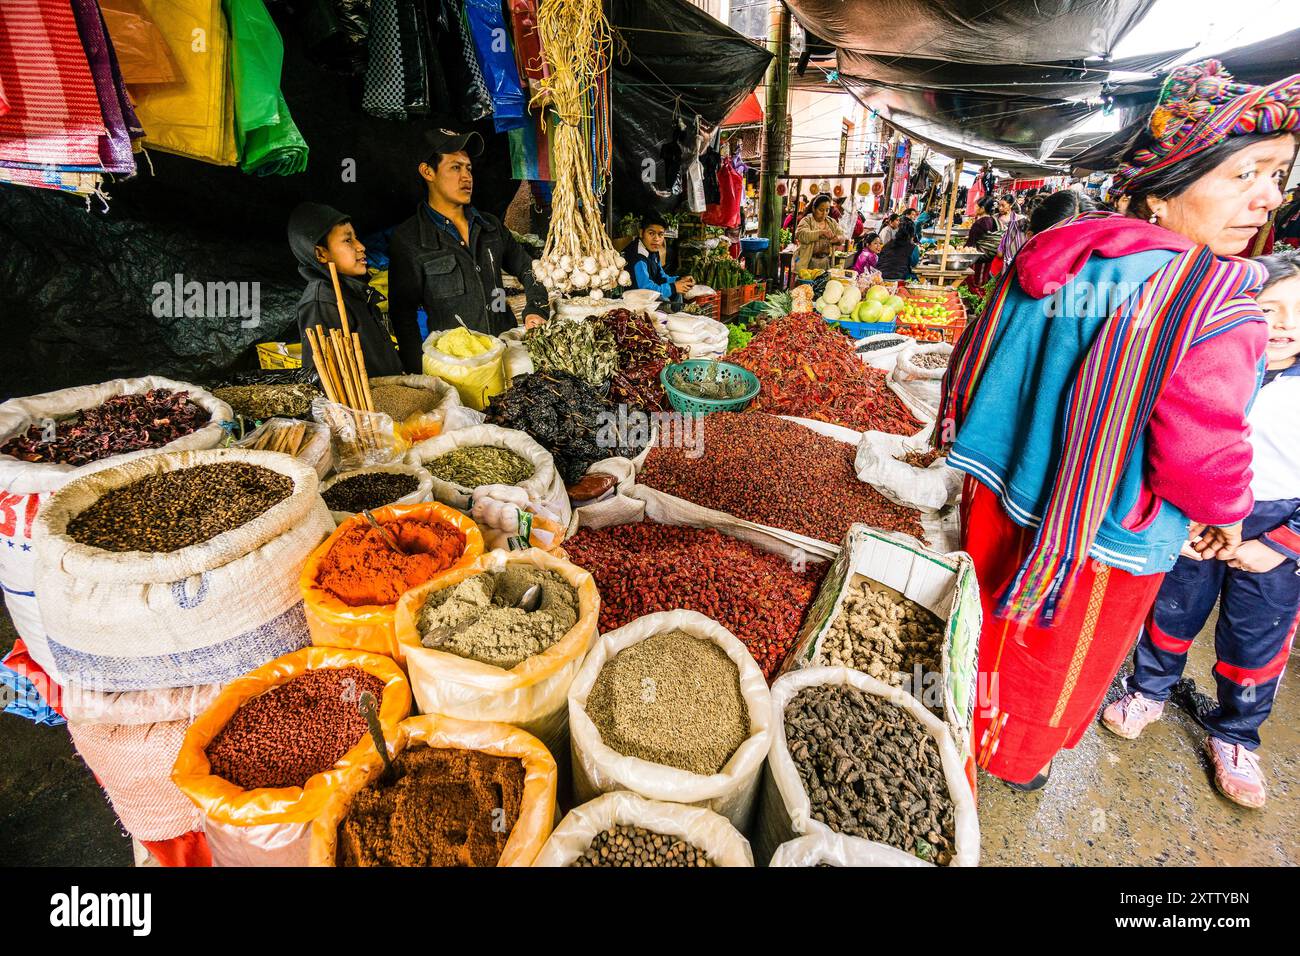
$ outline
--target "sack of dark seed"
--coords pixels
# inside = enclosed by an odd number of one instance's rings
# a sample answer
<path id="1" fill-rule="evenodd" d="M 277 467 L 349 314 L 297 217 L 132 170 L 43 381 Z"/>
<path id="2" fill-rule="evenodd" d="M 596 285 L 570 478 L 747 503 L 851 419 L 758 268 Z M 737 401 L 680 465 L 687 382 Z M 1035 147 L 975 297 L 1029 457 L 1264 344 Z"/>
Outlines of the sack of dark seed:
<path id="1" fill-rule="evenodd" d="M 974 866 L 979 861 L 979 830 L 973 794 L 947 727 L 910 695 L 859 672 L 837 667 L 816 667 L 790 672 L 772 686 L 774 739 L 764 777 L 759 814 L 754 833 L 757 860 L 766 865 L 781 845 L 801 836 L 838 835 L 859 845 L 855 853 L 882 867 L 924 864 Z"/>
<path id="2" fill-rule="evenodd" d="M 370 466 L 336 474 L 322 482 L 320 492 L 337 525 L 361 510 L 378 508 L 391 504 L 406 504 L 432 501 L 432 477 L 427 470 L 419 466 L 398 464 Z"/>
<path id="3" fill-rule="evenodd" d="M 610 790 L 628 790 L 650 799 L 701 806 L 723 815 L 742 831 L 748 827 L 757 794 L 761 769 L 770 746 L 770 694 L 765 678 L 745 646 L 726 628 L 696 611 L 680 610 L 648 614 L 598 638 L 569 689 L 569 719 L 572 741 L 575 799 L 583 801 Z"/>
<path id="4" fill-rule="evenodd" d="M 571 810 L 551 834 L 533 865 L 540 867 L 599 866 L 680 867 L 690 866 L 753 867 L 753 856 L 747 839 L 724 817 L 705 808 L 651 800 L 627 791 L 617 790 L 602 795 Z"/>
<path id="5" fill-rule="evenodd" d="M 377 756 L 362 708 L 362 694 L 374 695 L 380 729 L 391 751 L 400 723 L 411 713 L 411 691 L 402 669 L 388 657 L 349 649 L 313 646 L 276 659 L 229 684 L 188 729 L 173 769 L 172 781 L 204 813 L 204 825 L 215 866 L 307 866 L 313 822 L 353 770 Z"/>

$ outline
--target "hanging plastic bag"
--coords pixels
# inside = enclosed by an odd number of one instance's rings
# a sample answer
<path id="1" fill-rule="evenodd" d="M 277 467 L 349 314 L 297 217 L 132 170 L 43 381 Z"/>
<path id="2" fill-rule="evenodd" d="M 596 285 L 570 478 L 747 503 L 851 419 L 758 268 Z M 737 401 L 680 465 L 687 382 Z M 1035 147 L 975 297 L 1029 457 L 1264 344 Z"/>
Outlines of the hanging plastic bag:
<path id="1" fill-rule="evenodd" d="M 391 754 L 399 723 L 409 715 L 411 704 L 410 688 L 399 666 L 387 657 L 339 648 L 310 647 L 277 659 L 230 683 L 187 731 L 173 770 L 172 781 L 204 812 L 204 827 L 215 866 L 303 866 L 308 862 L 312 821 L 354 768 L 378 757 L 370 735 L 365 732 L 332 768 L 312 776 L 300 787 L 244 789 L 213 774 L 205 751 L 244 703 L 313 669 L 357 668 L 385 682 L 377 715 Z"/>
<path id="2" fill-rule="evenodd" d="M 679 610 L 646 615 L 601 636 L 586 658 L 569 691 L 569 719 L 572 738 L 575 800 L 584 801 L 604 791 L 627 789 L 648 798 L 705 807 L 728 818 L 742 832 L 747 828 L 758 792 L 760 773 L 770 745 L 771 703 L 767 683 L 749 651 L 728 629 L 696 611 Z M 656 635 L 678 630 L 718 645 L 736 665 L 749 723 L 749 734 L 717 774 L 703 775 L 620 753 L 603 742 L 600 732 L 586 712 L 587 700 L 603 667 L 623 650 Z"/>
<path id="3" fill-rule="evenodd" d="M 401 659 L 407 668 L 419 709 L 468 720 L 484 720 L 513 724 L 535 735 L 565 763 L 568 757 L 568 691 L 597 634 L 599 595 L 591 575 L 568 561 L 535 549 L 510 553 L 495 551 L 482 556 L 475 564 L 406 593 L 397 606 L 395 628 Z M 578 619 L 568 632 L 546 650 L 507 669 L 424 646 L 417 625 L 428 596 L 480 573 L 499 573 L 511 565 L 525 565 L 558 574 L 577 591 Z"/>
<path id="4" fill-rule="evenodd" d="M 725 817 L 704 808 L 650 800 L 630 792 L 614 790 L 573 809 L 554 830 L 533 865 L 539 867 L 566 867 L 582 856 L 599 834 L 618 825 L 637 826 L 656 833 L 685 840 L 704 854 L 715 867 L 753 867 L 753 858 L 748 841 Z"/>
<path id="5" fill-rule="evenodd" d="M 235 109 L 235 132 L 243 172 L 261 175 L 292 175 L 306 170 L 308 156 L 307 145 L 293 121 L 280 89 L 284 49 L 281 37 L 262 0 L 221 0 L 231 31 L 230 67 Z"/>
<path id="6" fill-rule="evenodd" d="M 299 587 L 304 603 L 308 627 L 314 644 L 357 649 L 401 658 L 394 632 L 396 604 L 351 606 L 320 585 L 321 564 L 342 536 L 365 519 L 359 515 L 345 520 L 307 559 L 299 578 Z M 464 551 L 458 560 L 434 576 L 434 582 L 472 565 L 483 553 L 483 538 L 474 522 L 456 510 L 437 502 L 393 505 L 373 510 L 372 514 L 381 525 L 404 518 L 448 524 L 459 530 L 465 537 Z"/>
<path id="7" fill-rule="evenodd" d="M 472 750 L 501 757 L 519 759 L 524 766 L 524 785 L 519 814 L 497 864 L 501 867 L 530 867 L 550 836 L 555 817 L 558 776 L 554 759 L 538 739 L 525 731 L 502 723 L 467 721 L 439 715 L 425 715 L 407 718 L 399 726 L 392 754 L 422 746 L 443 749 Z M 355 794 L 379 778 L 384 768 L 378 753 L 352 767 L 312 824 L 309 866 L 336 866 L 338 827 L 345 817 Z"/>
<path id="8" fill-rule="evenodd" d="M 514 55 L 510 29 L 506 27 L 501 0 L 465 0 L 465 13 L 475 52 L 491 98 L 494 126 L 497 133 L 524 127 L 528 122 L 526 105 Z"/>

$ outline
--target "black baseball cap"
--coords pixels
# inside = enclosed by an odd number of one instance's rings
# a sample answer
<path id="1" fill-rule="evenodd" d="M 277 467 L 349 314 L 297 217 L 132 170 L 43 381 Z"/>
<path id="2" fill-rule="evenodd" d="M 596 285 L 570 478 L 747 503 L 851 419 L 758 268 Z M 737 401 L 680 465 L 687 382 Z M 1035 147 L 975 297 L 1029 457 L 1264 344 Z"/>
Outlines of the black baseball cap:
<path id="1" fill-rule="evenodd" d="M 477 132 L 461 133 L 443 128 L 436 128 L 425 132 L 424 136 L 425 144 L 424 158 L 420 161 L 427 163 L 434 154 L 443 155 L 464 151 L 472 158 L 482 155 L 484 146 L 482 137 Z"/>

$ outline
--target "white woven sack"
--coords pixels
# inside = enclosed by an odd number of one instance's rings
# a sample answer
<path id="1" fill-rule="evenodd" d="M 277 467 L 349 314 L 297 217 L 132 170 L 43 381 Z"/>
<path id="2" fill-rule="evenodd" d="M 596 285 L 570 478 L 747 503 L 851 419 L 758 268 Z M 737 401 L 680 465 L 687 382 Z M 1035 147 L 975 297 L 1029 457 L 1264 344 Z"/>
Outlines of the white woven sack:
<path id="1" fill-rule="evenodd" d="M 888 386 L 921 421 L 932 422 L 937 416 L 942 394 L 942 381 L 947 368 L 927 369 L 915 364 L 914 359 L 922 355 L 935 354 L 951 355 L 954 346 L 946 343 L 914 344 L 899 355 L 887 381 Z"/>
<path id="2" fill-rule="evenodd" d="M 114 456 L 82 466 L 21 461 L 8 455 L 0 455 L 0 587 L 15 627 L 33 657 L 56 683 L 60 681 L 47 648 L 35 591 L 35 550 L 31 541 L 35 518 L 50 494 L 80 476 L 134 459 L 167 451 L 214 448 L 220 444 L 225 433 L 220 424 L 233 418 L 231 407 L 208 392 L 190 384 L 156 376 L 112 380 L 100 384 L 74 387 L 10 400 L 0 404 L 0 445 L 47 418 L 59 419 L 99 405 L 118 395 L 142 393 L 158 387 L 188 392 L 191 400 L 210 413 L 211 420 L 199 429 L 164 446 Z"/>
<path id="3" fill-rule="evenodd" d="M 863 433 L 855 455 L 854 466 L 858 478 L 873 487 L 889 500 L 897 504 L 925 512 L 936 512 L 956 501 L 961 492 L 963 475 L 947 465 L 946 457 L 938 458 L 924 469 L 899 460 L 908 453 L 928 451 L 934 425 L 933 421 L 915 436 L 902 436 L 872 431 Z"/>
<path id="4" fill-rule="evenodd" d="M 824 865 L 835 867 L 928 866 L 925 862 L 915 857 L 903 862 L 894 855 L 881 854 L 878 844 L 833 832 L 827 831 L 804 835 L 779 846 L 767 865 L 774 868 L 791 867 L 813 867 Z"/>
<path id="5" fill-rule="evenodd" d="M 725 816 L 741 831 L 747 829 L 758 790 L 760 772 L 770 745 L 770 695 L 767 683 L 748 649 L 726 628 L 697 611 L 679 610 L 646 615 L 598 638 L 569 689 L 569 721 L 572 747 L 575 800 L 585 801 L 602 792 L 625 789 L 653 799 L 704 807 Z M 749 717 L 749 734 L 717 774 L 703 775 L 620 753 L 603 743 L 600 732 L 586 712 L 587 699 L 604 665 L 627 647 L 672 630 L 680 630 L 718 645 L 737 666 L 741 693 Z"/>
<path id="6" fill-rule="evenodd" d="M 974 798 L 947 725 L 927 711 L 913 696 L 899 688 L 893 688 L 861 672 L 841 667 L 812 667 L 786 673 L 772 685 L 772 745 L 763 779 L 760 809 L 753 833 L 758 860 L 770 861 L 779 846 L 801 835 L 837 832 L 811 817 L 811 804 L 788 748 L 784 724 L 785 707 L 803 688 L 825 685 L 846 685 L 886 700 L 908 712 L 925 726 L 938 747 L 948 791 L 955 810 L 955 852 L 950 866 L 978 866 L 980 834 Z M 885 844 L 845 835 L 846 840 L 868 844 L 878 865 L 913 866 L 919 861 L 914 855 Z"/>
<path id="7" fill-rule="evenodd" d="M 397 499 L 389 504 L 408 504 L 432 501 L 432 477 L 425 468 L 416 465 L 395 464 L 387 465 L 367 466 L 336 474 L 324 480 L 319 487 L 322 496 L 331 487 L 342 479 L 365 473 L 407 474 L 416 477 L 418 484 L 415 490 Z M 356 514 L 352 512 L 330 510 L 330 514 L 336 526 Z"/>
<path id="8" fill-rule="evenodd" d="M 153 455 L 80 478 L 52 496 L 37 519 L 34 538 L 37 555 L 36 590 L 53 665 L 65 679 L 94 690 L 112 692 L 227 682 L 270 660 L 311 644 L 297 579 L 309 553 L 335 526 L 318 492 L 317 474 L 310 466 L 288 456 L 271 452 L 230 449 Z M 169 553 L 112 552 L 80 544 L 65 533 L 69 522 L 106 493 L 153 474 L 200 465 L 238 461 L 277 471 L 293 480 L 293 493 L 257 518 L 207 541 Z"/>
<path id="9" fill-rule="evenodd" d="M 555 829 L 534 862 L 534 867 L 566 867 L 581 856 L 600 833 L 617 825 L 632 825 L 687 841 L 705 854 L 715 867 L 753 867 L 753 858 L 748 841 L 731 824 L 726 818 L 707 809 L 646 799 L 627 791 L 613 791 L 573 809 Z"/>

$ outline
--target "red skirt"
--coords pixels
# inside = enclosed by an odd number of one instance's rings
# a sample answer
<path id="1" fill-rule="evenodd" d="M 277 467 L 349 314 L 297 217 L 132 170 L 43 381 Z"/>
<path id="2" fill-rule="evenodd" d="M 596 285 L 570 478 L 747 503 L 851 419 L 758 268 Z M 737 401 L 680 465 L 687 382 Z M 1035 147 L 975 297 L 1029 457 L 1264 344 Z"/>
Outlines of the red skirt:
<path id="1" fill-rule="evenodd" d="M 1050 629 L 1037 627 L 994 616 L 997 599 L 1018 570 L 1033 542 L 1034 529 L 1021 527 L 1006 515 L 996 494 L 968 477 L 964 489 L 962 533 L 963 547 L 972 557 L 980 588 L 983 617 L 978 666 L 979 691 L 974 720 L 973 744 L 976 762 L 988 772 L 1011 783 L 1027 783 L 1063 748 L 1073 748 L 1095 717 L 1118 670 L 1135 643 L 1164 575 L 1134 575 L 1090 560 L 1071 585 Z"/>

